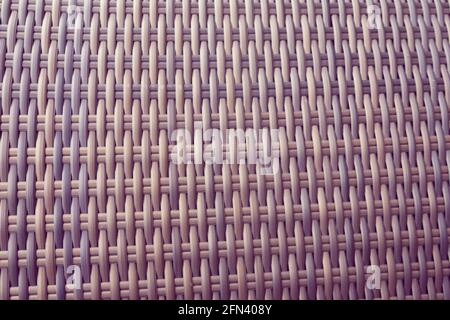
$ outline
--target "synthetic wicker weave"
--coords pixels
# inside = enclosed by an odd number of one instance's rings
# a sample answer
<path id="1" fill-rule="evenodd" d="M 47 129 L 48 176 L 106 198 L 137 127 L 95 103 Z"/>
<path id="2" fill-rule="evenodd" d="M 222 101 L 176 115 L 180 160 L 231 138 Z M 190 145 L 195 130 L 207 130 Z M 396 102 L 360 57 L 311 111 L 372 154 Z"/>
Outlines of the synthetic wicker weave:
<path id="1" fill-rule="evenodd" d="M 80 0 L 76 2 L 43 0 L 0 0 L 0 299 L 280 299 L 450 299 L 450 177 L 450 3 L 446 1 L 264 1 L 248 0 L 216 1 L 134 1 Z M 217 129 L 226 136 L 231 129 L 272 129 L 276 134 L 274 161 L 279 166 L 270 172 L 262 172 L 258 162 L 205 162 L 200 153 L 207 145 L 202 134 L 208 129 Z M 186 150 L 199 161 L 174 161 L 170 155 L 179 141 L 172 138 L 177 129 L 187 129 Z M 211 149 L 242 150 L 245 158 L 253 151 L 231 142 Z"/>

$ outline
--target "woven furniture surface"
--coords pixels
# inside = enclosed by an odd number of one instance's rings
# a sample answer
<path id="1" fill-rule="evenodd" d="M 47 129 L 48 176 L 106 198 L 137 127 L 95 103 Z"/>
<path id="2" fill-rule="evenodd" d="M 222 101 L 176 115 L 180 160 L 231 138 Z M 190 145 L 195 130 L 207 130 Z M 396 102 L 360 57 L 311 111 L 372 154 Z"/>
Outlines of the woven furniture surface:
<path id="1" fill-rule="evenodd" d="M 0 0 L 0 299 L 450 299 L 450 177 L 450 1 L 297 1 L 238 0 L 216 1 Z M 248 160 L 267 143 L 235 142 L 208 145 L 203 134 L 210 129 L 225 136 L 249 129 L 276 134 L 269 168 Z M 209 146 L 211 153 L 222 149 L 231 161 L 206 161 L 202 155 Z M 180 131 L 185 132 L 183 147 L 190 160 L 173 158 Z M 242 155 L 245 161 L 233 161 Z"/>

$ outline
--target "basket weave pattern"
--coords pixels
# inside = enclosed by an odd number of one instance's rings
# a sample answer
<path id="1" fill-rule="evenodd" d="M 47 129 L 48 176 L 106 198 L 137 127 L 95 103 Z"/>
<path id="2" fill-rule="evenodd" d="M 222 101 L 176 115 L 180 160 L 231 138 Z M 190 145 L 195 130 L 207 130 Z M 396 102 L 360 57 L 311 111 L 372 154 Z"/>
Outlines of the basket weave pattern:
<path id="1" fill-rule="evenodd" d="M 86 0 L 78 2 L 42 0 L 0 0 L 0 299 L 450 299 L 450 173 L 450 3 L 446 1 L 268 1 L 242 0 L 218 1 L 131 1 Z M 195 157 L 207 144 L 194 133 L 197 127 L 228 133 L 230 129 L 277 130 L 278 169 L 264 175 L 255 163 L 172 162 L 171 154 L 176 144 L 171 137 L 178 128 L 188 131 L 187 153 Z M 80 272 L 81 288 L 66 285 L 72 267 Z M 380 281 L 375 289 L 367 285 L 372 266 L 379 272 Z M 220 147 L 233 154 L 243 146 L 231 143 Z M 375 5 L 375 18 L 369 14 Z"/>

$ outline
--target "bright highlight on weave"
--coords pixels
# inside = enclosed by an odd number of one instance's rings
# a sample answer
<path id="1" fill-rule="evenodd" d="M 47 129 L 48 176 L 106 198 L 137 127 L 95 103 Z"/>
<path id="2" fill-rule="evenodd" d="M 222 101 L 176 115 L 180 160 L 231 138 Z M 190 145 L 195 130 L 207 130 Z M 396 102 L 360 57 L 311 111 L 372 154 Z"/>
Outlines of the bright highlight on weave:
<path id="1" fill-rule="evenodd" d="M 225 1 L 0 0 L 0 299 L 450 299 L 450 71 L 450 4 L 447 0 L 381 1 L 231 0 Z M 208 157 L 220 151 L 228 157 Z"/>

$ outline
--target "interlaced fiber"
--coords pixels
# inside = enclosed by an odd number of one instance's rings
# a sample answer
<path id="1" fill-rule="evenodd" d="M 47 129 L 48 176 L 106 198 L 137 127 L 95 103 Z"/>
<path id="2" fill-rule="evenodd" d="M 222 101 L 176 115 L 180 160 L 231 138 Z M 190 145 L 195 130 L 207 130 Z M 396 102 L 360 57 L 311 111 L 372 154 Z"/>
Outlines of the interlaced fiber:
<path id="1" fill-rule="evenodd" d="M 199 1 L 17 0 L 0 0 L 0 299 L 450 299 L 450 177 L 450 4 L 447 0 L 381 1 L 273 1 L 261 0 Z M 277 131 L 278 170 L 262 174 L 256 163 L 173 162 L 171 152 L 178 143 L 171 138 L 178 128 L 188 131 L 187 150 L 196 157 L 207 144 L 194 133 L 197 127 L 228 133 L 230 129 L 269 129 Z M 236 144 L 219 147 L 234 151 Z"/>

